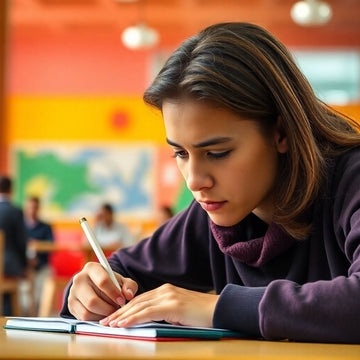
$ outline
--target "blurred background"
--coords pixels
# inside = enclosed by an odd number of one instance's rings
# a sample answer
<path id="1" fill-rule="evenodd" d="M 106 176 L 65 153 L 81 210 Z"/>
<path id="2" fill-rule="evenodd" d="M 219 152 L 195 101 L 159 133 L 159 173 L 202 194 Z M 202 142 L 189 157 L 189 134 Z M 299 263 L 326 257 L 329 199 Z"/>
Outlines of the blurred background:
<path id="1" fill-rule="evenodd" d="M 253 22 L 266 28 L 281 40 L 292 52 L 320 98 L 356 119 L 360 118 L 360 0 L 296 1 L 292 0 L 59 0 L 0 0 L 1 45 L 0 102 L 0 170 L 14 178 L 15 187 L 13 197 L 16 204 L 21 207 L 29 194 L 41 198 L 41 217 L 53 226 L 55 242 L 80 242 L 82 235 L 78 220 L 83 215 L 92 220 L 101 203 L 109 201 L 114 207 L 116 217 L 128 225 L 136 240 L 149 233 L 157 226 L 156 211 L 160 206 L 170 206 L 175 213 L 184 208 L 191 200 L 165 142 L 165 135 L 160 114 L 144 105 L 142 101 L 142 94 L 171 52 L 184 40 L 210 24 L 229 21 Z M 71 275 L 76 269 L 76 265 L 68 271 Z"/>

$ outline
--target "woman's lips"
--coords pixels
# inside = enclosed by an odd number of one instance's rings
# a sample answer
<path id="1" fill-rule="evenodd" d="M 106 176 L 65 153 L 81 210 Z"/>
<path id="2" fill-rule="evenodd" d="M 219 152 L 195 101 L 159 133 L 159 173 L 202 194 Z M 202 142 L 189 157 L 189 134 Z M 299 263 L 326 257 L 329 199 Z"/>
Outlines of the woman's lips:
<path id="1" fill-rule="evenodd" d="M 199 201 L 200 204 L 204 210 L 209 212 L 214 211 L 215 211 L 221 208 L 225 205 L 226 201 L 219 202 L 205 201 Z"/>

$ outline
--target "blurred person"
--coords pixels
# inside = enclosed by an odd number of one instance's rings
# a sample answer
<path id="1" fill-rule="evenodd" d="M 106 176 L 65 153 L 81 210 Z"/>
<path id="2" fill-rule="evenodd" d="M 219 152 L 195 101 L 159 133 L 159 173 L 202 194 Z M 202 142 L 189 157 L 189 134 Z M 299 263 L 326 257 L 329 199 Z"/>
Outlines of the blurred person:
<path id="1" fill-rule="evenodd" d="M 23 213 L 21 209 L 13 205 L 11 201 L 12 181 L 9 177 L 0 174 L 0 228 L 4 233 L 5 244 L 4 247 L 4 276 L 20 278 L 24 276 L 27 264 L 26 251 L 27 239 L 27 235 L 25 226 Z M 10 296 L 6 293 L 2 299 L 3 303 L 3 315 L 8 316 L 12 315 L 12 311 L 10 301 Z"/>
<path id="2" fill-rule="evenodd" d="M 24 207 L 24 218 L 29 241 L 29 247 L 31 250 L 31 243 L 42 242 L 53 243 L 54 239 L 53 233 L 51 225 L 43 221 L 39 218 L 40 206 L 40 199 L 35 196 L 29 196 L 26 200 Z M 27 254 L 29 261 L 29 265 L 33 267 L 35 271 L 35 296 L 36 308 L 38 305 L 42 290 L 45 278 L 51 275 L 52 271 L 49 265 L 49 251 L 34 252 L 29 250 Z"/>
<path id="3" fill-rule="evenodd" d="M 95 220 L 95 224 L 93 229 L 94 233 L 98 240 L 101 246 L 110 248 L 125 247 L 132 245 L 133 241 L 132 236 L 126 225 L 122 223 L 116 221 L 114 217 L 113 207 L 109 203 L 104 203 L 99 209 L 96 215 Z"/>
<path id="4" fill-rule="evenodd" d="M 139 225 L 137 229 L 135 231 L 137 242 L 142 239 L 151 236 L 154 232 L 159 227 L 165 223 L 171 218 L 172 218 L 174 214 L 173 211 L 170 206 L 164 205 L 159 205 L 154 211 L 154 224 L 150 228 L 146 228 L 143 226 Z"/>

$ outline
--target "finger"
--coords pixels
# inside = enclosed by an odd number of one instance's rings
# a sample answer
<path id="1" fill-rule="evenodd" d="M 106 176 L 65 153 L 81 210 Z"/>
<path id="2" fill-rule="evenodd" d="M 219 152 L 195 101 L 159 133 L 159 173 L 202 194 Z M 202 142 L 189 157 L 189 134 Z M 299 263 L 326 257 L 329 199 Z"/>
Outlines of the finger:
<path id="1" fill-rule="evenodd" d="M 161 307 L 164 308 L 165 306 L 161 305 L 162 301 L 162 298 L 157 296 L 157 290 L 152 290 L 136 297 L 121 308 L 101 321 L 101 325 L 118 326 L 122 326 L 125 324 L 119 325 L 117 324 L 125 319 L 131 318 L 134 315 L 146 309 L 153 311 L 154 305 L 159 308 Z M 144 319 L 138 318 L 137 322 L 144 322 L 152 320 L 155 321 L 159 320 L 159 315 L 154 313 L 154 318 L 150 319 L 152 315 L 146 312 L 141 315 L 145 316 Z"/>
<path id="2" fill-rule="evenodd" d="M 86 308 L 80 301 L 76 300 L 75 300 L 70 303 L 69 304 L 69 310 L 72 315 L 76 318 L 80 320 L 89 321 L 97 321 L 101 319 L 102 315 L 94 313 L 93 313 Z"/>
<path id="3" fill-rule="evenodd" d="M 111 322 L 112 322 L 116 319 L 121 317 L 127 310 L 128 312 L 129 307 L 133 309 L 133 305 L 130 305 L 130 303 L 127 303 L 127 304 L 117 310 L 106 317 L 102 319 L 101 318 L 100 324 L 104 326 L 109 326 Z"/>
<path id="4" fill-rule="evenodd" d="M 125 278 L 120 275 L 116 273 L 114 274 L 121 285 L 122 293 L 126 300 L 128 300 L 128 301 L 133 299 L 138 290 L 138 286 L 136 282 L 129 278 Z"/>
<path id="5" fill-rule="evenodd" d="M 103 317 L 115 311 L 119 306 L 113 302 L 110 299 L 91 283 L 90 284 L 86 282 L 82 281 L 76 286 L 73 285 L 70 289 L 69 298 L 69 303 L 79 301 L 83 305 L 85 309 L 91 313 L 97 314 Z M 77 279 L 74 279 L 75 283 L 78 283 Z"/>
<path id="6" fill-rule="evenodd" d="M 82 297 L 82 302 L 85 307 L 90 311 L 105 316 L 112 313 L 118 309 L 119 305 L 114 302 L 101 290 L 97 288 L 90 288 Z"/>
<path id="7" fill-rule="evenodd" d="M 137 311 L 133 309 L 139 304 L 141 304 L 152 298 L 151 294 L 154 290 L 147 292 L 137 296 L 131 300 L 126 304 L 122 307 L 110 315 L 105 319 L 104 318 L 101 322 L 102 325 L 109 325 L 110 322 L 121 316 L 125 313 L 131 311 Z"/>
<path id="8" fill-rule="evenodd" d="M 112 281 L 105 269 L 98 263 L 90 262 L 85 265 L 84 270 L 89 274 L 91 281 L 91 286 L 100 289 L 103 295 L 102 296 L 103 299 L 107 298 L 111 300 L 111 302 L 122 306 L 125 302 L 125 297 L 123 293 L 116 286 Z M 124 278 L 119 275 L 117 278 L 121 288 L 122 284 L 122 279 Z"/>
<path id="9" fill-rule="evenodd" d="M 131 310 L 130 310 L 121 314 L 121 315 L 108 323 L 112 327 L 128 327 L 147 322 L 156 321 L 166 320 L 166 315 L 167 311 L 165 306 L 152 305 L 146 302 L 134 306 Z"/>

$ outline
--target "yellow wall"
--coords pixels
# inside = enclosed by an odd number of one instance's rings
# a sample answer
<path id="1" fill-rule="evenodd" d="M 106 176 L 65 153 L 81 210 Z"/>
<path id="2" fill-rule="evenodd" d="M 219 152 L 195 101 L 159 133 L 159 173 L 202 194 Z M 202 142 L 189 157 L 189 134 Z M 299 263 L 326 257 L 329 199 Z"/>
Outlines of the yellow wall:
<path id="1" fill-rule="evenodd" d="M 20 141 L 35 140 L 88 140 L 148 141 L 159 143 L 165 143 L 165 135 L 160 113 L 144 104 L 140 97 L 26 97 L 14 96 L 9 101 L 9 115 L 5 133 L 5 138 L 7 145 Z M 113 119 L 116 113 L 126 114 L 129 122 L 123 126 L 114 126 Z"/>
<path id="2" fill-rule="evenodd" d="M 35 97 L 28 97 L 14 96 L 9 101 L 9 115 L 5 130 L 6 144 L 11 146 L 14 142 L 34 140 L 77 140 L 92 141 L 96 140 L 103 141 L 148 141 L 165 144 L 165 133 L 160 113 L 146 105 L 140 97 Z M 344 107 L 335 107 L 339 110 L 356 119 L 360 119 L 360 105 L 352 105 Z M 128 115 L 128 125 L 117 127 L 113 125 L 113 116 L 118 112 Z"/>

